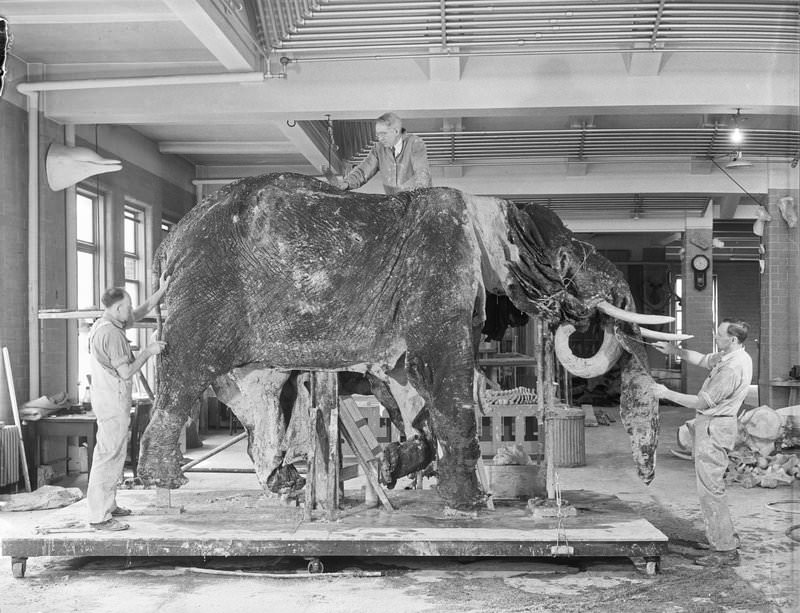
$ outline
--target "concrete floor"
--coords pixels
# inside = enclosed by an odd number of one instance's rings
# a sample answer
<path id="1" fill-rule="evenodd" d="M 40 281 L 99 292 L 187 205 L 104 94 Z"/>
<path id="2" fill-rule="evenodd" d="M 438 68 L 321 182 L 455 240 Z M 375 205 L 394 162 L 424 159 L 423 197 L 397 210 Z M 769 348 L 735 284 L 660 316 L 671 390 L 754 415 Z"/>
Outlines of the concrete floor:
<path id="1" fill-rule="evenodd" d="M 800 553 L 785 531 L 800 520 L 799 485 L 774 489 L 728 487 L 734 521 L 742 540 L 742 565 L 735 569 L 706 569 L 692 565 L 695 541 L 704 540 L 691 463 L 668 454 L 677 426 L 690 416 L 684 408 L 662 407 L 662 431 L 655 482 L 646 487 L 636 477 L 626 436 L 619 420 L 609 426 L 586 428 L 586 467 L 557 469 L 559 482 L 563 490 L 582 489 L 617 496 L 670 538 L 670 552 L 662 561 L 662 573 L 648 578 L 639 563 L 617 558 L 599 560 L 573 559 L 562 561 L 518 559 L 372 558 L 329 560 L 325 568 L 346 574 L 303 576 L 303 559 L 249 559 L 221 560 L 198 569 L 196 561 L 168 559 L 56 558 L 29 558 L 26 579 L 12 579 L 9 558 L 0 558 L 0 612 L 71 611 L 160 612 L 219 611 L 344 612 L 371 611 L 384 606 L 393 613 L 411 611 L 688 611 L 800 611 Z M 254 474 L 192 474 L 187 489 L 240 491 L 259 487 Z M 249 467 L 243 441 L 208 461 L 207 466 Z M 297 571 L 282 578 L 204 573 L 211 567 L 231 571 Z M 226 429 L 205 438 L 203 449 L 190 450 L 186 455 L 194 458 L 229 437 Z M 12 529 L 18 513 L 0 515 L 3 531 Z M 355 567 L 381 576 L 346 575 Z M 86 486 L 85 476 L 58 484 Z M 767 505 L 779 501 L 790 501 L 780 512 Z M 616 418 L 616 409 L 605 409 Z M 135 531 L 135 515 L 129 519 Z"/>

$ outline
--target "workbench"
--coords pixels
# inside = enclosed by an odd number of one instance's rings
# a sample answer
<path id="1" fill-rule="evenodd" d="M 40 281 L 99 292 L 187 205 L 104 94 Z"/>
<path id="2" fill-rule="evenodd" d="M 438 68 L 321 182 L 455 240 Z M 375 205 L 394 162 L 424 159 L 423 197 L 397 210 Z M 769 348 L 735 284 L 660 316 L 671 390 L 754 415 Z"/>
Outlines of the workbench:
<path id="1" fill-rule="evenodd" d="M 262 491 L 211 491 L 173 490 L 170 505 L 183 508 L 185 512 L 169 514 L 155 506 L 155 490 L 119 490 L 118 503 L 133 510 L 133 515 L 125 518 L 132 528 L 122 532 L 92 531 L 86 523 L 86 500 L 61 509 L 28 513 L 18 518 L 11 513 L 0 515 L 0 555 L 10 556 L 14 577 L 24 577 L 27 558 L 38 556 L 117 556 L 121 557 L 202 556 L 265 556 L 300 557 L 309 560 L 309 572 L 322 572 L 325 557 L 410 556 L 493 557 L 627 557 L 644 559 L 647 574 L 655 574 L 667 546 L 667 537 L 615 497 L 584 491 L 564 491 L 563 498 L 579 511 L 576 517 L 555 518 L 533 519 L 522 500 L 495 504 L 495 510 L 479 509 L 476 517 L 445 518 L 443 501 L 431 489 L 388 491 L 395 511 L 366 507 L 353 491 L 347 490 L 335 521 L 328 521 L 325 514 L 315 511 L 311 521 L 305 520 L 303 507 L 288 507 L 264 496 Z"/>

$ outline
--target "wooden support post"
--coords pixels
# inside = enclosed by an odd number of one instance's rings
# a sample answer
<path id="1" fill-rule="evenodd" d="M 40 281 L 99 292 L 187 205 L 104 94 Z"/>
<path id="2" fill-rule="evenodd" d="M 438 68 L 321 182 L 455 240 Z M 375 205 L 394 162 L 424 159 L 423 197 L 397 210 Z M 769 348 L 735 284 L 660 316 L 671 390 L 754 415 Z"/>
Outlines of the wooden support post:
<path id="1" fill-rule="evenodd" d="M 309 440 L 305 494 L 304 518 L 307 522 L 312 520 L 312 513 L 316 503 L 316 452 L 318 443 L 317 440 L 317 420 L 318 410 L 312 405 L 310 409 L 311 413 L 309 423 Z M 313 393 L 314 382 L 312 378 L 311 384 Z"/>
<path id="2" fill-rule="evenodd" d="M 543 350 L 543 328 L 541 318 L 535 317 L 536 371 L 537 411 L 537 421 L 539 430 L 538 437 L 540 444 L 541 452 L 538 458 L 541 464 L 544 458 L 544 446 L 546 434 L 545 411 L 544 389 Z"/>
<path id="3" fill-rule="evenodd" d="M 339 501 L 339 475 L 338 432 L 337 406 L 338 394 L 337 374 L 335 372 L 317 371 L 312 374 L 312 387 L 313 393 L 312 406 L 316 408 L 316 423 L 314 429 L 317 441 L 315 460 L 315 483 L 316 503 L 325 509 L 329 519 L 334 519 Z"/>
<path id="4" fill-rule="evenodd" d="M 18 434 L 19 446 L 19 452 L 21 467 L 23 473 L 26 491 L 31 493 L 31 483 L 28 469 L 27 458 L 24 446 L 24 441 L 16 397 L 16 392 L 12 372 L 9 353 L 7 347 L 3 347 L 2 351 L 6 376 L 12 411 Z M 36 458 L 37 465 L 39 458 Z"/>
<path id="5" fill-rule="evenodd" d="M 156 490 L 156 497 L 155 506 L 149 506 L 144 514 L 169 515 L 176 515 L 181 514 L 184 510 L 182 505 L 173 506 L 171 499 L 171 490 L 167 488 L 157 487 Z"/>
<path id="6" fill-rule="evenodd" d="M 545 424 L 547 421 L 547 412 L 553 410 L 555 402 L 554 376 L 555 377 L 552 333 L 548 329 L 543 332 L 544 342 L 544 376 Z M 545 452 L 546 474 L 546 484 L 548 499 L 555 499 L 555 467 L 554 462 L 555 458 L 551 428 L 545 425 Z"/>

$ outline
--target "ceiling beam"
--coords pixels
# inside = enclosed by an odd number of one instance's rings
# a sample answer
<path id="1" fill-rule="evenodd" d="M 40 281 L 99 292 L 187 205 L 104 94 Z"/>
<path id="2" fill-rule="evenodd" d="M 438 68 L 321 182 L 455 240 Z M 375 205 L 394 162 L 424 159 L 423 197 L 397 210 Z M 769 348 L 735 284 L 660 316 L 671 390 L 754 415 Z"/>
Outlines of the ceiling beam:
<path id="1" fill-rule="evenodd" d="M 259 65 L 259 58 L 252 43 L 244 32 L 244 26 L 234 17 L 224 15 L 212 0 L 162 0 L 219 62 L 228 70 L 253 70 Z"/>
<path id="2" fill-rule="evenodd" d="M 57 2 L 52 0 L 45 2 L 33 2 L 26 0 L 22 1 L 3 2 L 0 10 L 5 15 L 12 15 L 13 26 L 28 25 L 75 24 L 137 22 L 154 22 L 177 21 L 178 17 L 163 4 L 162 0 L 139 0 L 135 3 L 119 0 L 84 0 L 72 2 Z"/>
<path id="3" fill-rule="evenodd" d="M 199 155 L 224 154 L 228 155 L 243 154 L 286 154 L 290 155 L 296 153 L 296 148 L 291 142 L 269 141 L 163 141 L 158 144 L 160 154 Z"/>
<path id="4" fill-rule="evenodd" d="M 253 85 L 186 85 L 179 88 L 153 87 L 96 92 L 68 91 L 49 93 L 45 102 L 47 116 L 64 123 L 148 123 L 227 122 L 317 120 L 328 113 L 338 119 L 360 119 L 378 116 L 390 107 L 404 117 L 446 117 L 517 116 L 639 114 L 685 113 L 708 114 L 727 112 L 733 99 L 752 114 L 783 112 L 792 116 L 799 103 L 796 75 L 790 72 L 736 74 L 722 69 L 712 74 L 701 72 L 695 74 L 665 73 L 650 79 L 631 79 L 621 71 L 579 71 L 578 65 L 530 78 L 519 69 L 496 71 L 489 75 L 464 73 L 459 81 L 432 81 L 418 71 L 394 74 L 389 62 L 380 76 L 361 75 L 358 64 L 344 62 L 323 67 L 303 64 L 284 79 L 271 79 Z"/>

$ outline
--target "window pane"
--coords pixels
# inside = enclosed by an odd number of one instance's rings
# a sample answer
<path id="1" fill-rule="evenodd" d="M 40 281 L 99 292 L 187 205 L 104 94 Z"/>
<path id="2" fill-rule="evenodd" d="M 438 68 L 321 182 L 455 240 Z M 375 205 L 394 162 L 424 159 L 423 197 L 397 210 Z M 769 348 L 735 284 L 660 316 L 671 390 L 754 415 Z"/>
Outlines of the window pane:
<path id="1" fill-rule="evenodd" d="M 94 226 L 95 222 L 94 209 L 94 199 L 78 194 L 76 200 L 77 224 L 77 239 L 84 242 L 95 243 L 95 235 Z"/>
<path id="2" fill-rule="evenodd" d="M 126 257 L 124 259 L 124 277 L 127 279 L 138 279 L 138 265 L 138 260 L 134 258 Z"/>
<path id="3" fill-rule="evenodd" d="M 125 288 L 131 298 L 131 303 L 134 308 L 139 305 L 140 301 L 139 297 L 140 293 L 139 283 L 135 281 L 125 281 Z M 126 336 L 134 348 L 139 348 L 142 340 L 141 337 L 141 329 L 137 328 L 130 328 L 126 330 Z"/>
<path id="4" fill-rule="evenodd" d="M 133 307 L 138 306 L 140 302 L 139 289 L 139 282 L 133 281 L 125 281 L 125 289 L 129 294 L 131 298 L 131 302 Z"/>
<path id="5" fill-rule="evenodd" d="M 138 253 L 137 248 L 137 222 L 125 215 L 124 222 L 124 252 L 134 254 Z"/>
<path id="6" fill-rule="evenodd" d="M 89 383 L 89 376 L 91 372 L 90 365 L 90 357 L 88 349 L 88 337 L 91 324 L 91 320 L 78 320 L 78 368 L 80 393 L 79 392 L 78 401 L 82 398 L 86 387 Z"/>
<path id="7" fill-rule="evenodd" d="M 95 300 L 95 257 L 93 253 L 78 251 L 77 256 L 77 304 L 78 308 L 88 308 L 96 305 Z"/>

